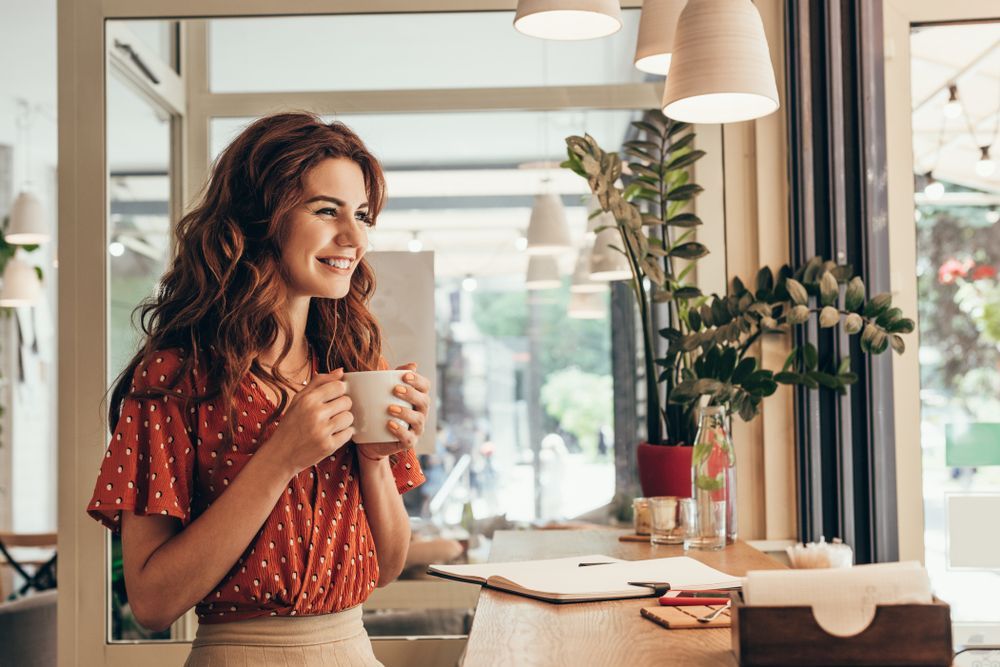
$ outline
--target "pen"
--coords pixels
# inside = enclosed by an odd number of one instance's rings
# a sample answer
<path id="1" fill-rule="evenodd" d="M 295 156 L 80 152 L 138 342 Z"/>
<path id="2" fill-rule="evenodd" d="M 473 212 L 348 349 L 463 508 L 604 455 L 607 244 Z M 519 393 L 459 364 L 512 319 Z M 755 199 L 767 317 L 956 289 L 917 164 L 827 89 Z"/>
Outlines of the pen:
<path id="1" fill-rule="evenodd" d="M 672 591 L 671 596 L 686 597 L 706 597 L 710 598 L 725 597 L 729 597 L 729 591 L 721 590 L 679 590 L 675 591 Z"/>
<path id="2" fill-rule="evenodd" d="M 668 596 L 664 596 L 659 598 L 660 605 L 665 606 L 704 606 L 723 605 L 731 601 L 729 598 L 716 598 Z"/>
<path id="3" fill-rule="evenodd" d="M 594 566 L 598 565 L 613 564 L 613 562 L 588 562 L 584 563 L 579 563 L 578 566 L 579 567 Z"/>

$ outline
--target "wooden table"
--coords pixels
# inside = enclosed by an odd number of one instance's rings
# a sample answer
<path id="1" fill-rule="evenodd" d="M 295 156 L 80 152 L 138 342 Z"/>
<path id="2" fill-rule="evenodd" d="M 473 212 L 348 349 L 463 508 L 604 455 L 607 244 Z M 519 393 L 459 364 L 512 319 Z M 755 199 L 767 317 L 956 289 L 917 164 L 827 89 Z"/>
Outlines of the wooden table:
<path id="1" fill-rule="evenodd" d="M 640 607 L 656 605 L 654 598 L 567 604 L 551 604 L 483 587 L 479 598 L 466 652 L 465 667 L 532 665 L 579 667 L 600 666 L 648 667 L 654 665 L 683 665 L 687 667 L 737 665 L 730 647 L 730 629 L 667 630 L 640 616 Z M 611 530 L 556 530 L 552 531 L 501 531 L 496 533 L 490 560 L 496 562 L 601 554 L 632 560 L 684 555 L 680 547 L 619 542 L 617 538 L 624 532 Z M 743 576 L 748 570 L 784 568 L 781 563 L 744 543 L 740 542 L 717 552 L 690 551 L 687 555 L 732 575 Z"/>

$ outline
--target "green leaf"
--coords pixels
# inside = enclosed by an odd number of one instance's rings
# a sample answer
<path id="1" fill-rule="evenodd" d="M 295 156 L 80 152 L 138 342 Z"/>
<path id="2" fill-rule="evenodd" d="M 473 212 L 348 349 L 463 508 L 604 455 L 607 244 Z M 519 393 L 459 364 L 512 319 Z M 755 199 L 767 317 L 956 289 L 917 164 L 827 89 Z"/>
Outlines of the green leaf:
<path id="1" fill-rule="evenodd" d="M 820 301 L 823 306 L 831 306 L 836 303 L 839 292 L 839 288 L 837 280 L 830 272 L 826 272 L 821 277 L 819 282 L 820 296 Z"/>
<path id="2" fill-rule="evenodd" d="M 665 167 L 665 171 L 671 171 L 689 166 L 706 155 L 704 150 L 694 150 L 684 154 L 670 161 Z"/>
<path id="3" fill-rule="evenodd" d="M 787 357 L 782 368 L 782 372 L 788 371 L 793 365 L 795 360 L 798 353 L 798 348 L 793 347 L 790 353 Z"/>
<path id="4" fill-rule="evenodd" d="M 695 298 L 702 296 L 702 292 L 699 288 L 692 286 L 683 286 L 673 291 L 675 297 L 678 298 L 688 299 Z"/>
<path id="5" fill-rule="evenodd" d="M 774 380 L 779 383 L 791 385 L 794 384 L 802 384 L 804 376 L 793 372 L 782 372 L 774 375 Z"/>
<path id="6" fill-rule="evenodd" d="M 756 288 L 759 299 L 761 294 L 761 293 L 773 291 L 774 281 L 774 277 L 770 268 L 765 266 L 758 271 L 756 278 Z"/>
<path id="7" fill-rule="evenodd" d="M 853 312 L 860 308 L 864 301 L 865 290 L 863 280 L 859 277 L 854 277 L 849 282 L 846 290 L 845 301 L 845 311 Z"/>
<path id="8" fill-rule="evenodd" d="M 665 224 L 670 226 L 686 228 L 695 227 L 703 224 L 702 220 L 696 215 L 692 213 L 681 213 L 667 219 Z"/>
<path id="9" fill-rule="evenodd" d="M 864 315 L 867 317 L 876 317 L 886 311 L 891 307 L 891 294 L 887 293 L 880 293 L 871 299 L 866 305 L 864 311 Z"/>
<path id="10" fill-rule="evenodd" d="M 817 368 L 818 364 L 818 352 L 815 346 L 810 343 L 806 343 L 802 349 L 803 360 L 805 368 L 808 370 L 813 370 Z"/>
<path id="11" fill-rule="evenodd" d="M 687 315 L 689 327 L 694 331 L 698 331 L 701 327 L 701 318 L 697 310 L 691 309 Z"/>
<path id="12" fill-rule="evenodd" d="M 663 130 L 650 122 L 640 120 L 631 122 L 633 126 L 659 138 L 663 138 Z"/>
<path id="13" fill-rule="evenodd" d="M 660 177 L 658 173 L 640 163 L 633 162 L 628 164 L 628 167 L 631 172 L 642 176 L 646 176 L 653 180 L 654 184 L 660 182 Z"/>
<path id="14" fill-rule="evenodd" d="M 740 361 L 733 372 L 731 379 L 732 384 L 741 385 L 756 369 L 757 361 L 755 357 L 746 357 Z"/>
<path id="15" fill-rule="evenodd" d="M 820 385 L 832 389 L 838 389 L 840 386 L 840 381 L 835 376 L 819 371 L 810 371 L 808 377 L 815 381 Z"/>
<path id="16" fill-rule="evenodd" d="M 708 254 L 709 250 L 705 245 L 697 242 L 687 242 L 679 245 L 671 249 L 668 254 L 672 257 L 678 257 L 684 259 L 697 259 Z"/>
<path id="17" fill-rule="evenodd" d="M 892 334 L 889 338 L 892 349 L 898 354 L 903 354 L 905 350 L 905 343 L 902 337 L 896 334 Z"/>
<path id="18" fill-rule="evenodd" d="M 690 145 L 695 140 L 695 133 L 691 133 L 686 135 L 669 145 L 667 149 L 667 154 L 672 154 Z"/>
<path id="19" fill-rule="evenodd" d="M 793 278 L 788 278 L 785 282 L 785 287 L 792 301 L 797 305 L 806 305 L 808 301 L 808 292 L 802 284 Z"/>
<path id="20" fill-rule="evenodd" d="M 667 201 L 682 201 L 691 199 L 703 191 L 703 187 L 696 184 L 685 184 L 671 190 L 667 193 L 666 198 Z"/>
<path id="21" fill-rule="evenodd" d="M 912 332 L 915 328 L 915 324 L 913 320 L 908 318 L 902 318 L 890 324 L 887 329 L 890 333 L 899 334 L 907 334 Z"/>

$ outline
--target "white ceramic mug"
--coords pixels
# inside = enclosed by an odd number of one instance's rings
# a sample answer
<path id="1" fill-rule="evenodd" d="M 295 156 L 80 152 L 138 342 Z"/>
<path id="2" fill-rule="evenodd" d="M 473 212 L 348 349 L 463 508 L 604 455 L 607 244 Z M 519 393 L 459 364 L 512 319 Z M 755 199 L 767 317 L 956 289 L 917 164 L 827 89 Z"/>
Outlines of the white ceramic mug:
<path id="1" fill-rule="evenodd" d="M 392 392 L 397 385 L 404 385 L 403 376 L 407 371 L 403 370 L 383 370 L 381 371 L 365 371 L 344 373 L 343 380 L 346 385 L 346 393 L 351 399 L 355 433 L 353 439 L 355 443 L 397 442 L 400 438 L 390 431 L 387 424 L 391 420 L 396 422 L 404 429 L 409 429 L 409 424 L 403 420 L 392 416 L 388 411 L 389 405 L 396 404 L 412 410 L 412 404 Z"/>

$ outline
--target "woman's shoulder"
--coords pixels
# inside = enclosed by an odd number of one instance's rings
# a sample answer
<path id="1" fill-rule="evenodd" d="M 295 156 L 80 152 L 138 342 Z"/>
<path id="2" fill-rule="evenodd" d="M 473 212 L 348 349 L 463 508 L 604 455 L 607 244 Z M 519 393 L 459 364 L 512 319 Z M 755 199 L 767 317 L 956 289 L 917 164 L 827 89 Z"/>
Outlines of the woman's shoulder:
<path id="1" fill-rule="evenodd" d="M 189 362 L 189 358 L 193 356 L 191 352 L 178 348 L 166 348 L 154 350 L 141 358 L 134 371 L 132 380 L 133 390 L 162 389 L 174 390 L 187 388 L 193 386 L 192 377 L 197 375 L 197 368 Z"/>

